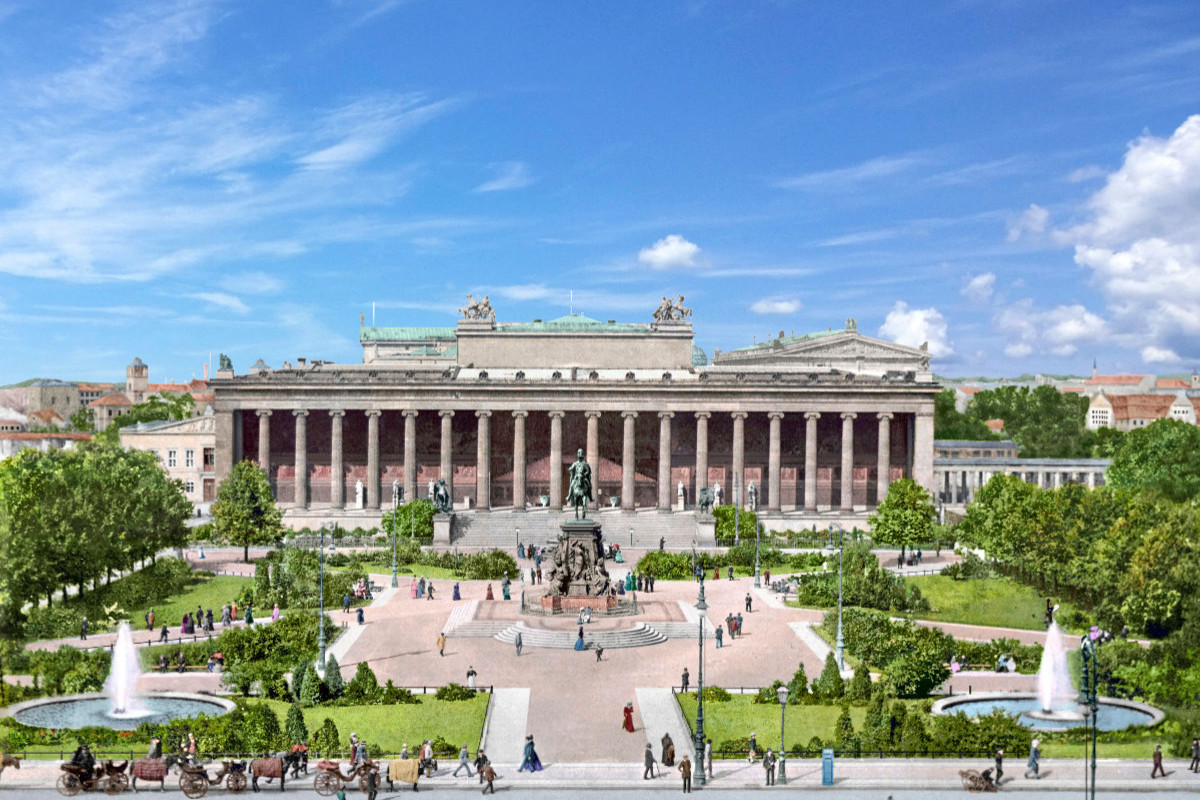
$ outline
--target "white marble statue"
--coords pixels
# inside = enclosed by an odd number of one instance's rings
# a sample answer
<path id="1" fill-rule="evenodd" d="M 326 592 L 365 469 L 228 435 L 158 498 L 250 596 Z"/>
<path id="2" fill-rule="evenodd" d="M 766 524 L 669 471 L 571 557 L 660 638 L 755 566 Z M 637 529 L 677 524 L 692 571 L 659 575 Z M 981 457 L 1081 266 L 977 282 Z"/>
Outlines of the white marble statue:
<path id="1" fill-rule="evenodd" d="M 400 490 L 400 484 L 398 480 L 393 480 L 392 485 L 392 503 L 394 508 L 397 508 L 399 504 Z"/>
<path id="2" fill-rule="evenodd" d="M 682 481 L 678 483 L 677 494 L 678 497 L 683 498 L 685 495 L 685 486 Z"/>
<path id="3" fill-rule="evenodd" d="M 364 509 L 364 486 L 362 480 L 357 480 L 355 488 L 355 508 L 359 510 Z"/>
<path id="4" fill-rule="evenodd" d="M 757 506 L 758 494 L 757 488 L 755 482 L 751 481 L 748 486 L 747 493 L 747 503 L 750 511 L 755 511 Z"/>
<path id="5" fill-rule="evenodd" d="M 722 491 L 721 484 L 717 482 L 713 484 L 714 498 L 714 507 L 720 506 L 722 498 Z"/>

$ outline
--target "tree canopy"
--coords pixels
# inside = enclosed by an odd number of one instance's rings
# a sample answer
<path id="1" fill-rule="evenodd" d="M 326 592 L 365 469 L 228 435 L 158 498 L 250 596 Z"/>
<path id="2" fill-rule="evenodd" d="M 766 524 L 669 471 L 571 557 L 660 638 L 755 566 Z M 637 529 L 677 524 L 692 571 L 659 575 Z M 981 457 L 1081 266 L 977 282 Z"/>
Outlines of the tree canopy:
<path id="1" fill-rule="evenodd" d="M 876 542 L 897 546 L 902 549 L 911 548 L 921 543 L 931 541 L 936 513 L 929 493 L 912 479 L 904 478 L 891 483 L 884 500 L 870 518 L 872 537 Z"/>
<path id="2" fill-rule="evenodd" d="M 151 394 L 145 402 L 133 405 L 129 412 L 113 420 L 97 438 L 115 446 L 119 441 L 119 430 L 124 427 L 143 422 L 166 420 L 183 420 L 191 417 L 194 407 L 194 400 L 190 394 Z M 72 415 L 72 423 L 75 424 L 75 417 Z"/>
<path id="3" fill-rule="evenodd" d="M 251 545 L 271 545 L 282 537 L 281 514 L 272 495 L 266 474 L 254 461 L 245 460 L 235 464 L 229 477 L 221 483 L 212 511 L 216 524 L 218 536 L 223 540 L 244 547 L 244 560 L 249 561 L 248 550 Z"/>
<path id="4" fill-rule="evenodd" d="M 1172 419 L 1162 419 L 1130 432 L 1117 451 L 1107 472 L 1107 481 L 1115 486 L 1132 490 L 1149 489 L 1177 502 L 1193 501 L 1200 496 L 1200 427 Z"/>
<path id="5" fill-rule="evenodd" d="M 935 399 L 935 438 L 940 439 L 977 441 L 999 440 L 1000 438 L 989 429 L 983 420 L 957 410 L 955 404 L 955 389 L 947 388 L 940 392 Z"/>
<path id="6" fill-rule="evenodd" d="M 935 404 L 935 436 L 940 439 L 990 440 L 1001 438 L 991 433 L 984 423 L 992 419 L 1004 420 L 1004 434 L 1019 445 L 1021 458 L 1051 457 L 1064 458 L 1091 457 L 1096 436 L 1086 428 L 1086 413 L 1090 400 L 1081 394 L 1058 391 L 1054 386 L 1044 385 L 1035 388 L 1008 386 L 976 393 L 963 413 L 955 411 L 953 389 L 944 390 L 937 398 Z"/>

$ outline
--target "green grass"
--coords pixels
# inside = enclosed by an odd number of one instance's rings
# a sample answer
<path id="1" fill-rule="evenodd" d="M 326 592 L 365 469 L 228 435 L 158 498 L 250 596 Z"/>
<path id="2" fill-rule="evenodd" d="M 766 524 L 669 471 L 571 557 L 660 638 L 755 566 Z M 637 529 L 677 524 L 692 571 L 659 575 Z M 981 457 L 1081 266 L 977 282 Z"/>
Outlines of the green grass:
<path id="1" fill-rule="evenodd" d="M 1045 629 L 1043 621 L 1046 597 L 1032 588 L 1004 578 L 993 578 L 956 581 L 944 575 L 904 578 L 906 584 L 917 586 L 931 605 L 932 611 L 911 614 L 914 618 L 946 622 L 1003 627 L 1041 631 Z M 1063 603 L 1060 616 L 1070 610 L 1068 604 Z"/>
<path id="2" fill-rule="evenodd" d="M 216 621 L 220 621 L 222 605 L 233 601 L 253 579 L 229 576 L 210 576 L 198 574 L 193 584 L 183 593 L 165 598 L 150 606 L 127 610 L 129 620 L 135 629 L 145 629 L 144 616 L 151 606 L 155 613 L 155 627 L 159 629 L 164 622 L 177 631 L 185 612 L 194 613 L 198 604 L 206 611 L 212 607 Z"/>
<path id="3" fill-rule="evenodd" d="M 473 750 L 480 744 L 490 694 L 479 693 L 473 700 L 452 702 L 436 700 L 432 695 L 419 695 L 421 703 L 408 705 L 324 707 L 305 709 L 303 713 L 310 735 L 320 728 L 326 716 L 334 721 L 343 740 L 347 740 L 351 732 L 357 732 L 373 748 L 380 748 L 386 752 L 398 752 L 406 742 L 411 752 L 421 742 L 441 736 L 451 743 L 466 743 Z M 281 728 L 285 723 L 290 704 L 281 701 L 265 700 L 279 717 Z"/>

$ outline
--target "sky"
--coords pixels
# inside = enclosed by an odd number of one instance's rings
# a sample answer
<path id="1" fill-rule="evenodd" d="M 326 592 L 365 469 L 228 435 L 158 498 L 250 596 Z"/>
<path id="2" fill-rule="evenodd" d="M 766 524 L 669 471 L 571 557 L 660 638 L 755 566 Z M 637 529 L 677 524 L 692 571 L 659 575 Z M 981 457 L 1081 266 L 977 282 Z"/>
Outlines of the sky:
<path id="1" fill-rule="evenodd" d="M 921 2 L 627 1 L 309 0 L 305 2 L 0 0 L 0 385 L 35 377 L 118 381 L 135 355 L 150 365 L 151 381 L 188 379 L 226 352 L 240 373 L 257 359 L 361 361 L 357 325 L 453 325 L 468 293 L 489 296 L 499 322 L 555 318 L 572 310 L 600 319 L 649 322 L 663 295 L 685 295 L 700 347 L 730 349 L 778 335 L 839 328 L 852 316 L 863 333 L 915 346 L 928 341 L 935 371 L 945 376 L 1088 372 L 1187 372 L 1200 361 L 1200 7 L 1194 1 L 926 0 Z"/>

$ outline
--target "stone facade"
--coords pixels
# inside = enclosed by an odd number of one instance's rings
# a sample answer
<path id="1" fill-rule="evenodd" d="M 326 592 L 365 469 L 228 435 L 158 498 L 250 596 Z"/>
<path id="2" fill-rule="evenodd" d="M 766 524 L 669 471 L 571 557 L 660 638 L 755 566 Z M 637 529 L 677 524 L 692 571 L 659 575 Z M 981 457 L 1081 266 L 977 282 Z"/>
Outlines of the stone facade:
<path id="1" fill-rule="evenodd" d="M 181 421 L 160 421 L 140 423 L 124 427 L 119 431 L 120 445 L 125 448 L 151 452 L 157 456 L 160 464 L 169 477 L 183 482 L 185 495 L 197 508 L 206 508 L 216 497 L 216 429 L 214 417 L 210 414 Z"/>
<path id="2" fill-rule="evenodd" d="M 933 400 L 939 388 L 931 376 L 928 352 L 860 335 L 851 320 L 843 330 L 787 337 L 716 355 L 711 365 L 695 345 L 690 320 L 666 319 L 648 323 L 605 322 L 574 315 L 544 322 L 497 323 L 492 319 L 462 319 L 456 328 L 362 328 L 363 364 L 309 362 L 274 370 L 260 364 L 247 375 L 219 375 L 213 383 L 219 479 L 240 459 L 251 458 L 266 468 L 279 501 L 287 508 L 341 511 L 354 505 L 356 482 L 364 483 L 366 509 L 390 508 L 393 481 L 402 487 L 402 498 L 426 497 L 430 481 L 445 478 L 457 508 L 524 510 L 544 504 L 560 510 L 565 499 L 566 469 L 581 447 L 592 467 L 598 506 L 673 512 L 681 482 L 689 514 L 700 489 L 720 484 L 723 502 L 746 501 L 751 482 L 763 516 L 779 518 L 862 512 L 876 505 L 894 479 L 907 475 L 933 490 Z"/>

